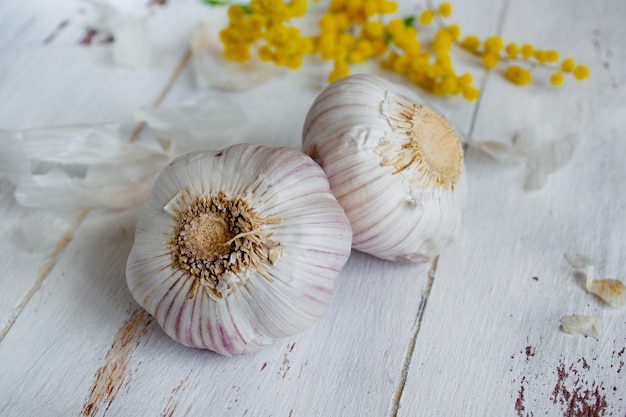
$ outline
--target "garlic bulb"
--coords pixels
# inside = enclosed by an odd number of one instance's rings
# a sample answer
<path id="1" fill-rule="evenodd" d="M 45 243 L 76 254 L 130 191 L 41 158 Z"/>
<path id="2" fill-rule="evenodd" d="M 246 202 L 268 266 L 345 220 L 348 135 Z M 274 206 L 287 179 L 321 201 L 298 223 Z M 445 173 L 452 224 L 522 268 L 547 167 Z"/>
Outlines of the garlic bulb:
<path id="1" fill-rule="evenodd" d="M 341 207 L 331 193 L 325 174 L 312 159 L 297 150 L 249 145 L 234 145 L 221 151 L 199 151 L 181 156 L 164 169 L 156 180 L 151 197 L 138 221 L 134 244 L 127 263 L 127 282 L 132 295 L 156 320 L 170 337 L 187 346 L 209 349 L 230 356 L 253 352 L 279 338 L 295 334 L 310 326 L 322 316 L 330 301 L 334 279 L 349 257 L 352 237 L 350 225 Z"/>
<path id="2" fill-rule="evenodd" d="M 319 163 L 327 174 L 332 191 L 346 212 L 352 226 L 354 248 L 384 259 L 415 262 L 425 261 L 453 242 L 460 226 L 461 210 L 466 194 L 466 183 L 461 140 L 444 118 L 428 106 L 412 91 L 375 76 L 358 74 L 346 77 L 328 86 L 317 98 L 308 113 L 303 130 L 303 149 Z"/>

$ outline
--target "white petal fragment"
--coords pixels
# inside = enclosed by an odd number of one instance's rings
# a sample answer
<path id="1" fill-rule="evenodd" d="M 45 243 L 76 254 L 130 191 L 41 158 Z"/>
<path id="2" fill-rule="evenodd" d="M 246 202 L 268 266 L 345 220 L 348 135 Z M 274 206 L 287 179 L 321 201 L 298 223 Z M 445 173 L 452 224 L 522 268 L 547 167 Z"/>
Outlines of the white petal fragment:
<path id="1" fill-rule="evenodd" d="M 624 285 L 621 281 L 612 279 L 596 279 L 594 270 L 595 266 L 592 260 L 587 256 L 579 254 L 565 254 L 566 259 L 574 269 L 584 271 L 585 275 L 585 282 L 586 290 L 591 293 L 596 295 L 609 304 L 618 307 L 622 307 L 626 305 L 626 289 Z"/>
<path id="2" fill-rule="evenodd" d="M 587 279 L 586 286 L 587 291 L 596 295 L 609 304 L 616 307 L 624 307 L 626 304 L 626 289 L 621 281 L 612 279 Z"/>
<path id="3" fill-rule="evenodd" d="M 493 141 L 484 141 L 480 142 L 469 142 L 470 145 L 495 159 L 501 163 L 510 165 L 521 164 L 527 162 L 527 157 L 520 152 L 514 145 Z"/>
<path id="4" fill-rule="evenodd" d="M 525 191 L 531 191 L 541 189 L 547 181 L 548 176 L 562 167 L 571 159 L 579 138 L 573 134 L 562 136 L 557 135 L 551 126 L 542 125 L 537 127 L 527 129 L 520 132 L 515 136 L 513 144 L 505 144 L 493 141 L 475 142 L 469 142 L 470 145 L 492 157 L 502 163 L 512 165 L 525 164 L 527 169 Z"/>
<path id="5" fill-rule="evenodd" d="M 232 144 L 234 130 L 240 128 L 246 122 L 246 118 L 240 106 L 226 98 L 219 99 L 203 94 L 173 106 L 153 107 L 144 107 L 135 111 L 134 117 L 139 122 L 144 122 L 151 128 L 157 131 L 161 137 L 167 137 L 175 140 L 177 155 L 195 150 L 220 149 Z"/>
<path id="6" fill-rule="evenodd" d="M 21 205 L 34 208 L 57 209 L 65 212 L 86 207 L 121 209 L 131 207 L 148 198 L 156 175 L 167 163 L 171 157 L 165 153 L 153 150 L 139 144 L 122 141 L 117 125 L 97 125 L 93 126 L 71 126 L 19 131 L 0 131 L 0 172 L 16 186 L 15 197 Z"/>
<path id="7" fill-rule="evenodd" d="M 593 316 L 568 315 L 562 317 L 560 322 L 561 328 L 563 331 L 569 334 L 580 334 L 593 337 L 599 339 L 600 335 L 601 317 Z"/>
<path id="8" fill-rule="evenodd" d="M 263 84 L 282 71 L 280 68 L 262 61 L 252 53 L 249 62 L 243 64 L 224 58 L 222 54 L 222 45 L 219 38 L 217 24 L 214 28 L 210 23 L 201 23 L 198 28 L 190 43 L 197 85 L 201 88 L 212 88 L 228 90 L 245 90 Z"/>
<path id="9" fill-rule="evenodd" d="M 586 270 L 590 266 L 594 266 L 594 262 L 588 257 L 584 255 L 580 254 L 564 254 L 565 258 L 572 267 L 577 270 Z"/>
<path id="10" fill-rule="evenodd" d="M 125 16 L 111 5 L 98 0 L 84 0 L 92 5 L 99 16 L 99 23 L 102 30 L 111 34 L 114 38 L 114 42 L 112 48 L 112 53 L 114 62 L 120 65 L 134 68 L 139 67 L 145 67 L 149 65 L 152 57 L 152 43 L 148 27 L 147 17 L 142 17 L 138 18 Z"/>
<path id="11" fill-rule="evenodd" d="M 20 219 L 18 223 L 14 224 L 9 236 L 9 240 L 16 245 L 16 247 L 27 252 L 42 252 L 52 250 L 58 242 L 60 236 L 70 227 L 71 223 L 75 220 L 75 216 L 65 215 L 62 213 L 52 213 L 39 210 L 33 210 L 31 211 L 25 211 L 26 215 Z"/>
<path id="12" fill-rule="evenodd" d="M 146 67 L 150 65 L 152 54 L 152 45 L 146 19 L 140 19 L 138 20 L 129 20 L 111 30 L 115 40 L 112 51 L 113 59 L 117 64 L 134 68 Z"/>

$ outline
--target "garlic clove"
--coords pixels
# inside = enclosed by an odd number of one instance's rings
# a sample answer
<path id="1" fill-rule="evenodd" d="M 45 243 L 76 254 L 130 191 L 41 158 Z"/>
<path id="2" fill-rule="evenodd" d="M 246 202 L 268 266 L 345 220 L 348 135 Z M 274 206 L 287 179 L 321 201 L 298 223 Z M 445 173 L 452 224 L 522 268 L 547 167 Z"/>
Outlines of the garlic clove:
<path id="1" fill-rule="evenodd" d="M 384 259 L 412 262 L 427 261 L 453 242 L 460 226 L 461 212 L 466 196 L 467 183 L 460 139 L 445 119 L 425 104 L 413 91 L 376 76 L 357 74 L 342 79 L 328 86 L 317 98 L 308 113 L 303 130 L 303 150 L 314 158 L 322 167 L 328 176 L 331 188 L 352 223 L 354 248 Z"/>
<path id="2" fill-rule="evenodd" d="M 235 145 L 218 152 L 200 151 L 181 156 L 162 171 L 155 184 L 151 198 L 138 222 L 135 240 L 127 265 L 127 282 L 132 295 L 157 321 L 168 335 L 184 345 L 212 350 L 230 356 L 253 352 L 279 338 L 295 334 L 310 326 L 323 315 L 330 301 L 334 280 L 349 257 L 352 232 L 344 212 L 330 191 L 326 176 L 319 166 L 303 153 L 289 149 L 247 145 Z"/>

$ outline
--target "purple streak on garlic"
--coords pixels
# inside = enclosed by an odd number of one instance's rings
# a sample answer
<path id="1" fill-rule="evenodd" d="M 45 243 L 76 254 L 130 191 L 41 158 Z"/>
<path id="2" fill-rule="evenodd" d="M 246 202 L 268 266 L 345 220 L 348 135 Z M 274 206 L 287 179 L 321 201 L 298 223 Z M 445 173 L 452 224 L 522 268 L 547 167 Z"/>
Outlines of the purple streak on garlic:
<path id="1" fill-rule="evenodd" d="M 303 150 L 319 163 L 327 174 L 332 191 L 344 209 L 352 225 L 354 248 L 384 259 L 399 261 L 416 262 L 428 260 L 454 241 L 460 226 L 461 210 L 467 189 L 461 140 L 444 118 L 424 103 L 413 91 L 376 76 L 358 74 L 343 78 L 327 87 L 317 98 L 308 113 L 303 130 Z"/>
<path id="2" fill-rule="evenodd" d="M 334 280 L 349 257 L 351 244 L 351 228 L 343 210 L 330 191 L 326 175 L 312 159 L 297 150 L 249 145 L 235 145 L 220 151 L 200 151 L 180 156 L 162 171 L 155 183 L 151 197 L 138 222 L 134 244 L 127 265 L 127 282 L 132 295 L 157 321 L 168 335 L 186 346 L 209 349 L 230 356 L 252 353 L 277 339 L 295 334 L 309 327 L 322 316 L 330 302 Z"/>

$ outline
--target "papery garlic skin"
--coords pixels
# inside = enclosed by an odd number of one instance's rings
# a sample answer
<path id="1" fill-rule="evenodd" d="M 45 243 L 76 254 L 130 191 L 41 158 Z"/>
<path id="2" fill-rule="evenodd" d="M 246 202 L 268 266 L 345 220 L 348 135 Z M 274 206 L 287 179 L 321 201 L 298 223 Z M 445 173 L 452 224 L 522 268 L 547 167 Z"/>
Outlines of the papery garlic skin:
<path id="1" fill-rule="evenodd" d="M 309 327 L 323 315 L 330 301 L 335 278 L 349 257 L 351 244 L 351 228 L 343 210 L 331 193 L 324 172 L 311 158 L 296 150 L 249 145 L 235 145 L 220 151 L 200 151 L 180 156 L 161 172 L 153 189 L 153 193 L 138 222 L 135 239 L 127 264 L 127 282 L 132 295 L 157 321 L 169 336 L 187 346 L 209 349 L 230 356 L 254 352 L 277 339 L 297 333 Z M 227 269 L 222 273 L 209 277 L 196 268 L 202 268 L 202 256 L 211 265 Z M 199 207 L 213 207 L 194 219 L 190 217 Z M 228 206 L 230 211 L 225 214 L 219 211 Z M 191 259 L 195 253 L 199 259 Z"/>
<path id="2" fill-rule="evenodd" d="M 462 207 L 465 201 L 467 185 L 460 139 L 443 117 L 429 107 L 412 91 L 379 77 L 363 74 L 356 74 L 344 78 L 328 86 L 317 98 L 308 113 L 303 130 L 303 150 L 317 161 L 326 172 L 333 192 L 344 209 L 353 227 L 353 248 L 384 259 L 409 262 L 422 262 L 428 260 L 454 241 L 460 227 Z"/>

